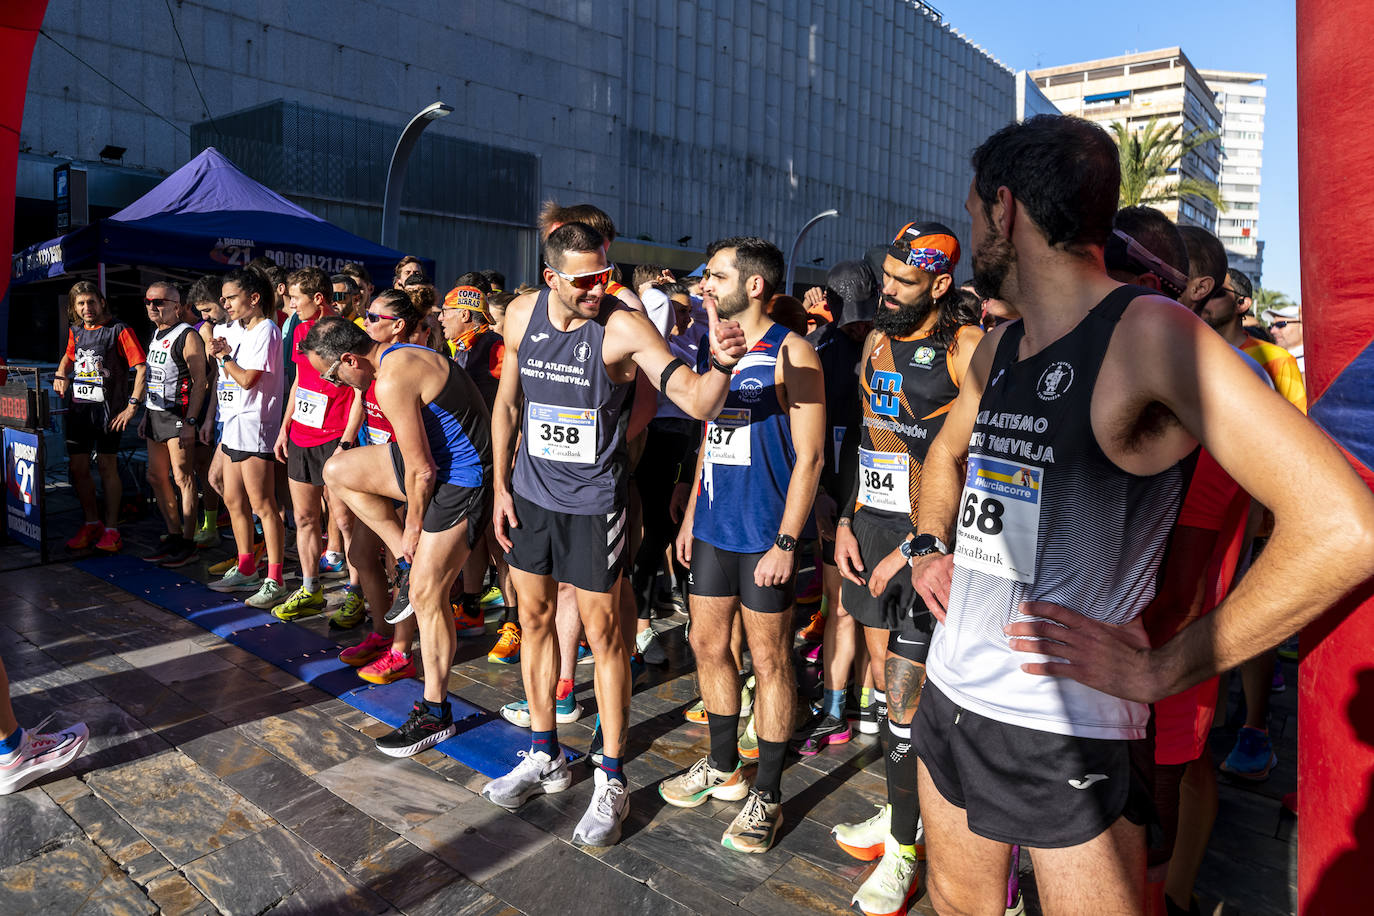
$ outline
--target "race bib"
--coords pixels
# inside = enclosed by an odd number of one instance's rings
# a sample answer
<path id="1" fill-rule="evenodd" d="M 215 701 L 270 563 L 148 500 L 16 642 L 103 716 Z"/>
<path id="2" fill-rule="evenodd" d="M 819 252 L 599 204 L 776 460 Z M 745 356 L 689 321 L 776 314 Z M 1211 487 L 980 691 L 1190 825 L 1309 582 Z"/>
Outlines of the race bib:
<path id="1" fill-rule="evenodd" d="M 860 448 L 860 505 L 880 510 L 905 514 L 910 514 L 909 466 L 910 456 L 906 454 L 868 450 Z"/>
<path id="2" fill-rule="evenodd" d="M 392 434 L 385 430 L 379 429 L 369 425 L 365 427 L 368 440 L 370 445 L 384 445 L 389 443 L 392 438 Z"/>
<path id="3" fill-rule="evenodd" d="M 529 402 L 527 412 L 527 427 L 525 433 L 527 452 L 533 457 L 551 461 L 581 464 L 593 464 L 596 458 L 597 408 L 568 408 Z"/>
<path id="4" fill-rule="evenodd" d="M 323 393 L 298 388 L 292 420 L 315 429 L 320 429 L 323 425 L 328 406 L 328 397 Z"/>
<path id="5" fill-rule="evenodd" d="M 750 408 L 726 408 L 713 420 L 707 422 L 705 441 L 706 452 L 704 461 L 714 464 L 738 466 L 749 466 L 751 462 L 751 440 L 749 427 L 751 414 Z"/>
<path id="6" fill-rule="evenodd" d="M 226 373 L 219 375 L 217 383 L 217 389 L 216 394 L 220 412 L 224 414 L 234 414 L 238 412 L 243 404 L 245 391 L 235 380 Z"/>
<path id="7" fill-rule="evenodd" d="M 73 399 L 80 402 L 95 403 L 102 403 L 106 400 L 104 388 L 100 381 L 87 378 L 75 377 L 73 385 Z"/>
<path id="8" fill-rule="evenodd" d="M 1034 583 L 1043 478 L 1043 469 L 1026 464 L 970 454 L 965 487 L 961 498 L 954 554 L 959 565 L 1025 584 Z"/>

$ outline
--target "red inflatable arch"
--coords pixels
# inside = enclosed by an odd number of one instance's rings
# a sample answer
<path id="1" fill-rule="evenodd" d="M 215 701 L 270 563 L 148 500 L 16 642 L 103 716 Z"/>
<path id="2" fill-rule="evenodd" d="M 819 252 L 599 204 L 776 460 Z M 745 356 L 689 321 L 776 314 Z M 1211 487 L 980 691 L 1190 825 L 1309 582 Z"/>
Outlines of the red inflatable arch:
<path id="1" fill-rule="evenodd" d="M 1365 249 L 1374 232 L 1374 144 L 1370 142 L 1369 102 L 1374 96 L 1374 5 L 1335 0 L 1297 0 L 1298 125 L 1304 314 L 1307 346 L 1307 380 L 1312 416 L 1339 442 L 1367 482 L 1374 486 L 1374 262 Z M 1300 672 L 1299 906 L 1305 916 L 1358 912 L 1368 905 L 1367 881 L 1374 862 L 1374 619 L 1373 583 L 1304 632 Z M 0 6 L 0 187 L 14 188 L 26 85 L 34 43 L 46 9 L 46 0 L 11 0 Z M 0 196 L 0 250 L 13 251 L 14 196 Z M 9 270 L 0 277 L 0 301 L 8 294 Z"/>

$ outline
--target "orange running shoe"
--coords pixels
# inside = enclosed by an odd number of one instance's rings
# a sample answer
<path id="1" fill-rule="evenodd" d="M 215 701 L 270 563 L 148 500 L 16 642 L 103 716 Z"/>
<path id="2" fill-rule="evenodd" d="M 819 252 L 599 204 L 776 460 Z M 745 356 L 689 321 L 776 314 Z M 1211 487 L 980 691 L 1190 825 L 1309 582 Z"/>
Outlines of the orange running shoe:
<path id="1" fill-rule="evenodd" d="M 470 609 L 460 603 L 451 603 L 451 608 L 455 624 L 457 638 L 470 638 L 483 636 L 485 632 L 485 619 L 479 605 Z"/>
<path id="2" fill-rule="evenodd" d="M 487 656 L 489 662 L 499 664 L 518 664 L 520 658 L 521 630 L 515 622 L 506 622 L 501 625 L 498 631 L 498 640 Z"/>
<path id="3" fill-rule="evenodd" d="M 826 608 L 824 602 L 812 615 L 808 624 L 799 630 L 798 635 L 801 640 L 808 643 L 820 643 L 823 638 L 825 623 Z"/>
<path id="4" fill-rule="evenodd" d="M 371 663 L 358 670 L 359 677 L 368 682 L 378 684 L 386 684 L 405 678 L 414 678 L 417 672 L 412 658 L 389 649 L 385 653 Z"/>

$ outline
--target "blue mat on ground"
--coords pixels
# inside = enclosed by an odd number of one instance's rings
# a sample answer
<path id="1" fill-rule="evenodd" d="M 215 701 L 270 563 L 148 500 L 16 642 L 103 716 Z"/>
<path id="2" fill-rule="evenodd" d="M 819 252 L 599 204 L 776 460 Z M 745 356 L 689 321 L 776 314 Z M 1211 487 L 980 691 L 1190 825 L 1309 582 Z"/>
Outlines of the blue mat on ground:
<path id="1" fill-rule="evenodd" d="M 215 592 L 202 583 L 174 571 L 158 567 L 136 557 L 117 555 L 86 558 L 72 565 L 191 622 L 379 720 L 396 727 L 404 722 L 423 689 L 421 682 L 410 678 L 387 685 L 360 685 L 355 669 L 338 660 L 338 645 L 308 629 L 275 619 L 268 612 L 248 607 L 234 596 Z M 448 696 L 459 733 L 436 746 L 443 753 L 490 777 L 502 776 L 518 761 L 517 752 L 529 748 L 528 732 L 479 707 L 452 695 Z M 571 761 L 581 756 L 576 751 L 564 748 Z"/>

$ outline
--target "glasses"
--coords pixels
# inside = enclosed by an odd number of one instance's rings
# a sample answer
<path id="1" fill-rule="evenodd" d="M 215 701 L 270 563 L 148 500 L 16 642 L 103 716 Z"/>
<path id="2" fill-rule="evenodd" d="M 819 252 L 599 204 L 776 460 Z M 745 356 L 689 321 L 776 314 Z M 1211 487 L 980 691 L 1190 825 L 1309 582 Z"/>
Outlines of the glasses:
<path id="1" fill-rule="evenodd" d="M 1301 324 L 1301 319 L 1286 319 L 1274 321 L 1270 325 L 1271 328 L 1282 329 L 1290 325 L 1296 325 Z"/>
<path id="2" fill-rule="evenodd" d="M 612 268 L 608 267 L 597 271 L 575 275 L 566 273 L 554 268 L 545 261 L 545 267 L 577 289 L 585 291 L 593 288 L 598 285 L 604 285 L 609 281 L 612 274 Z"/>
<path id="3" fill-rule="evenodd" d="M 364 315 L 367 322 L 375 323 L 385 319 L 396 321 L 402 320 L 400 316 L 395 316 L 366 311 Z"/>
<path id="4" fill-rule="evenodd" d="M 334 291 L 332 294 L 332 301 L 340 303 L 346 301 L 346 297 L 347 293 L 344 291 Z"/>
<path id="5" fill-rule="evenodd" d="M 174 305 L 180 305 L 179 301 L 166 298 L 145 298 L 145 306 L 154 308 L 159 307 L 159 303 L 170 303 Z"/>
<path id="6" fill-rule="evenodd" d="M 340 381 L 337 374 L 342 364 L 342 356 L 339 356 L 328 368 L 325 372 L 321 373 L 321 379 L 326 382 L 335 385 L 339 385 Z"/>

